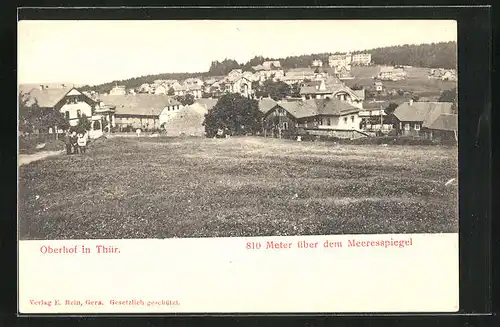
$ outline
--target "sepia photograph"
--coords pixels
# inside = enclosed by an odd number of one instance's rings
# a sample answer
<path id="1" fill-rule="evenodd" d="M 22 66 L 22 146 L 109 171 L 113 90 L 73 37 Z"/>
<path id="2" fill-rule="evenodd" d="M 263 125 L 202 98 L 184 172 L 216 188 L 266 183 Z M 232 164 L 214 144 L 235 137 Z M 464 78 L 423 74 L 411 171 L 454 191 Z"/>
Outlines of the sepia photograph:
<path id="1" fill-rule="evenodd" d="M 458 116 L 457 23 L 451 20 L 268 20 L 62 21 L 22 20 L 18 22 L 18 221 L 20 240 L 78 240 L 208 238 L 372 234 L 419 234 L 458 233 Z"/>

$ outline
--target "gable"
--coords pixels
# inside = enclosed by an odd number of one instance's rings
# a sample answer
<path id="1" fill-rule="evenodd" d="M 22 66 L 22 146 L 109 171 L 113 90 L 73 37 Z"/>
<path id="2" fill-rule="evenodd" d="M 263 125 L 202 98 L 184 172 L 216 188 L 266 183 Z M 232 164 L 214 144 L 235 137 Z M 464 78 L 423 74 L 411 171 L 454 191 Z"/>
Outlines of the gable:
<path id="1" fill-rule="evenodd" d="M 69 91 L 66 95 L 67 96 L 77 95 L 81 95 L 82 93 L 76 89 L 73 89 Z"/>

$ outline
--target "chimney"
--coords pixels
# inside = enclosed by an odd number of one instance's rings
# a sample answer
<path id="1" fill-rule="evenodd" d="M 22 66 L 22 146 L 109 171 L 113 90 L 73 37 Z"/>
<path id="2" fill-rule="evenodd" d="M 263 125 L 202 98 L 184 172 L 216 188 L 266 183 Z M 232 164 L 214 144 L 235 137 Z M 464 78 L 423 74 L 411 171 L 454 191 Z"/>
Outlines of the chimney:
<path id="1" fill-rule="evenodd" d="M 409 102 L 410 107 L 413 103 L 413 99 L 410 99 Z"/>
<path id="2" fill-rule="evenodd" d="M 44 88 L 45 88 L 43 84 L 40 85 L 40 90 L 44 90 Z"/>
<path id="3" fill-rule="evenodd" d="M 65 84 L 61 84 L 62 88 L 66 88 L 66 85 Z"/>

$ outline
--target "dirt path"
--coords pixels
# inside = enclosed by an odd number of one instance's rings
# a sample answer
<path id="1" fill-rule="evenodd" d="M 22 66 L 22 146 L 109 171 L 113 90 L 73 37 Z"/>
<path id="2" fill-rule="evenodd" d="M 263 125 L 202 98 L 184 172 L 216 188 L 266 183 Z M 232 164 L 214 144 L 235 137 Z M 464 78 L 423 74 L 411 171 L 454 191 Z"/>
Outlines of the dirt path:
<path id="1" fill-rule="evenodd" d="M 32 154 L 20 154 L 19 156 L 19 160 L 18 162 L 19 166 L 31 163 L 31 162 L 43 159 L 52 156 L 61 154 L 65 151 L 61 150 L 59 151 L 43 151 Z"/>

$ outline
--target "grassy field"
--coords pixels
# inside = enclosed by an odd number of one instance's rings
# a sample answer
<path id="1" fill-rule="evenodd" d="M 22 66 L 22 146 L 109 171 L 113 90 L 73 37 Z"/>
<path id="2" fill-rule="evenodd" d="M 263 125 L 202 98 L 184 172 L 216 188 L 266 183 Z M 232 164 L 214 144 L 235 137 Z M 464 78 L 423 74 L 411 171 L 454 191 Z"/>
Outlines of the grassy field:
<path id="1" fill-rule="evenodd" d="M 405 91 L 410 91 L 420 96 L 439 96 L 442 91 L 451 89 L 457 86 L 457 82 L 431 79 L 427 77 L 429 69 L 417 67 L 407 68 L 407 79 L 398 81 L 382 81 L 384 85 L 387 89 L 401 89 Z M 377 66 L 358 67 L 354 66 L 351 71 L 355 78 L 351 80 L 345 80 L 346 85 L 350 87 L 354 86 L 356 84 L 366 87 L 373 86 L 374 81 L 373 76 L 377 75 L 379 71 L 379 67 Z"/>
<path id="2" fill-rule="evenodd" d="M 457 186 L 453 183 L 445 186 L 446 181 L 456 176 L 457 148 L 434 146 L 385 146 L 337 145 L 332 143 L 308 142 L 247 137 L 226 139 L 182 138 L 160 138 L 115 138 L 92 143 L 86 155 L 52 157 L 20 167 L 19 196 L 20 239 L 166 238 L 171 237 L 212 237 L 368 233 L 457 232 Z"/>

